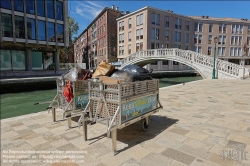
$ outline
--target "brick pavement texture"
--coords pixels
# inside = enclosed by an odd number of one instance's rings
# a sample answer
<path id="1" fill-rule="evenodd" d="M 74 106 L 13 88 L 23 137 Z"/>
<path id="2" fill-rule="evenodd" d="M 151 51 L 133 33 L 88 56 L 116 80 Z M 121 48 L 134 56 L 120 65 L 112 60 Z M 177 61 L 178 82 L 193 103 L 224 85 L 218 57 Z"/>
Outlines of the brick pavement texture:
<path id="1" fill-rule="evenodd" d="M 77 127 L 77 123 L 73 122 L 73 128 L 67 129 L 67 120 L 59 120 L 62 116 L 58 111 L 57 116 L 58 122 L 52 122 L 52 118 L 51 113 L 43 112 L 1 120 L 1 165 L 5 166 L 28 165 L 77 166 L 82 165 L 91 166 L 130 165 L 141 166 L 148 165 L 156 166 L 169 165 L 214 166 L 225 165 L 250 166 L 250 78 L 243 80 L 228 80 L 224 79 L 214 80 L 204 80 L 163 88 L 160 89 L 160 100 L 163 106 L 162 110 L 151 117 L 150 126 L 147 132 L 141 131 L 139 122 L 118 131 L 117 146 L 118 149 L 115 155 L 112 151 L 112 141 L 106 137 L 106 126 L 99 124 L 88 126 L 88 141 L 83 141 L 83 129 Z"/>

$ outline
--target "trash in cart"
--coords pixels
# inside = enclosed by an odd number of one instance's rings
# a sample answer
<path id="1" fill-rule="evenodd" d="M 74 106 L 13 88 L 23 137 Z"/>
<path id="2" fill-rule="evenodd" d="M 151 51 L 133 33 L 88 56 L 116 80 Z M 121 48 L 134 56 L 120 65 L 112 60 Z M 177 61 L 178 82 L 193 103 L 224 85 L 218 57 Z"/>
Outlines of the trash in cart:
<path id="1" fill-rule="evenodd" d="M 91 74 L 89 70 L 82 69 L 80 66 L 76 66 L 67 72 L 62 75 L 56 80 L 57 88 L 57 93 L 55 97 L 52 101 L 43 102 L 39 103 L 35 103 L 35 105 L 38 104 L 50 104 L 48 108 L 47 107 L 48 111 L 52 109 L 52 113 L 53 121 L 56 121 L 56 110 L 61 110 L 63 113 L 63 119 L 67 118 L 68 120 L 68 127 L 71 127 L 71 118 L 75 116 L 79 116 L 86 106 L 88 102 L 88 96 L 89 98 L 88 91 L 88 79 L 91 78 Z"/>

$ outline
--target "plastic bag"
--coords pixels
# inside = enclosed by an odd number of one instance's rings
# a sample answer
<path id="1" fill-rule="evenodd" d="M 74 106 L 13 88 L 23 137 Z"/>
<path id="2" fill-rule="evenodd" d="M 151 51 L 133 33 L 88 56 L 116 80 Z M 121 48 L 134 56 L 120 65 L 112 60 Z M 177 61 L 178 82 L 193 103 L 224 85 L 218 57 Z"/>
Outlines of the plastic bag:
<path id="1" fill-rule="evenodd" d="M 133 81 L 137 81 L 150 80 L 152 79 L 151 74 L 148 70 L 142 67 L 140 67 L 136 65 L 128 65 L 124 67 L 123 66 L 122 71 L 126 71 L 127 72 L 131 75 L 133 76 Z"/>
<path id="2" fill-rule="evenodd" d="M 115 68 L 114 66 L 110 64 L 105 61 L 102 61 L 98 66 L 93 75 L 92 74 L 92 78 L 95 78 L 99 76 L 110 76 L 110 75 Z"/>
<path id="3" fill-rule="evenodd" d="M 71 69 L 70 69 L 68 73 L 67 73 L 62 76 L 64 78 L 62 79 L 69 80 L 72 82 L 77 80 L 78 78 L 78 71 L 76 67 L 75 67 Z"/>
<path id="4" fill-rule="evenodd" d="M 122 80 L 122 82 L 133 82 L 133 76 L 128 73 L 129 72 L 123 71 L 118 71 L 114 72 L 111 76 L 112 78 L 116 78 L 120 80 Z"/>

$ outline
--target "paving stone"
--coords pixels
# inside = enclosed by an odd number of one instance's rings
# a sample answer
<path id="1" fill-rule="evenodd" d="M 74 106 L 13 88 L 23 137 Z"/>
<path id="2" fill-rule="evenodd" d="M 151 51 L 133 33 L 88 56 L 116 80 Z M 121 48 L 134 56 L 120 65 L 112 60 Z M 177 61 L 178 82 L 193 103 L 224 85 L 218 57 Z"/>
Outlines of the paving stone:
<path id="1" fill-rule="evenodd" d="M 198 158 L 196 158 L 191 164 L 190 166 L 220 166 L 220 165 L 210 161 Z"/>
<path id="2" fill-rule="evenodd" d="M 236 150 L 245 150 L 245 149 L 247 145 L 247 144 L 235 141 L 229 140 L 226 146 L 229 148 Z"/>
<path id="3" fill-rule="evenodd" d="M 157 143 L 153 142 L 150 142 L 145 144 L 141 147 L 143 147 L 151 152 L 158 153 L 160 153 L 166 149 L 166 147 Z"/>
<path id="4" fill-rule="evenodd" d="M 31 139 L 25 140 L 33 147 L 46 142 L 46 140 L 45 140 L 41 137 L 36 137 Z"/>
<path id="5" fill-rule="evenodd" d="M 163 137 L 159 137 L 159 138 L 154 141 L 154 142 L 164 146 L 164 147 L 168 147 L 176 149 L 180 148 L 182 145 L 182 143 L 178 141 L 170 139 L 167 139 Z"/>
<path id="6" fill-rule="evenodd" d="M 195 157 L 182 152 L 176 150 L 171 148 L 167 148 L 166 150 L 161 153 L 163 155 L 167 157 L 171 158 L 180 162 L 184 164 L 190 165 L 193 161 L 194 161 Z"/>
<path id="7" fill-rule="evenodd" d="M 227 139 L 215 136 L 209 136 L 205 142 L 212 144 L 217 144 L 223 146 L 225 146 L 228 142 L 228 140 Z"/>
<path id="8" fill-rule="evenodd" d="M 77 147 L 70 143 L 68 143 L 64 145 L 57 148 L 58 150 L 63 151 L 75 151 L 73 150 L 78 151 L 80 150 L 77 148 Z"/>
<path id="9" fill-rule="evenodd" d="M 185 135 L 187 136 L 194 139 L 201 140 L 201 141 L 206 140 L 209 136 L 209 135 L 202 133 L 192 131 L 187 134 Z"/>
<path id="10" fill-rule="evenodd" d="M 32 130 L 37 129 L 43 127 L 42 125 L 38 124 L 31 124 L 33 125 L 28 125 L 27 127 Z"/>
<path id="11" fill-rule="evenodd" d="M 95 158 L 101 157 L 102 156 L 106 154 L 111 152 L 112 150 L 112 149 L 107 147 L 100 143 L 96 143 L 98 144 L 95 144 L 91 146 L 89 146 L 81 150 L 87 151 L 88 154 Z"/>
<path id="12" fill-rule="evenodd" d="M 124 152 L 124 154 L 125 154 L 139 161 L 140 160 L 148 154 L 151 152 L 145 148 L 141 147 L 140 145 L 136 145 L 136 147 L 126 149 Z"/>
<path id="13" fill-rule="evenodd" d="M 78 137 L 82 135 L 81 134 L 77 132 L 72 131 L 61 135 L 60 136 L 66 140 L 69 141 Z"/>
<path id="14" fill-rule="evenodd" d="M 14 131 L 11 131 L 7 132 L 1 134 L 1 139 L 7 139 L 18 135 L 18 132 Z"/>
<path id="15" fill-rule="evenodd" d="M 173 160 L 167 157 L 160 154 L 152 153 L 149 154 L 142 159 L 140 161 L 141 165 L 146 166 L 162 166 L 164 162 L 164 165 L 169 165 Z"/>
<path id="16" fill-rule="evenodd" d="M 227 138 L 228 140 L 232 140 L 238 142 L 249 144 L 250 144 L 250 140 L 249 137 L 247 137 L 240 135 L 234 134 L 230 134 Z"/>
<path id="17" fill-rule="evenodd" d="M 198 157 L 205 159 L 207 159 L 210 155 L 210 154 L 207 150 L 207 149 L 203 147 L 199 147 L 199 148 L 186 145 L 183 145 L 183 146 L 178 149 L 178 150 L 183 152 L 187 154 L 189 154 L 193 156 Z"/>
<path id="18" fill-rule="evenodd" d="M 177 127 L 173 128 L 169 130 L 168 131 L 178 134 L 185 136 L 186 134 L 190 132 L 190 130 L 186 130 L 181 128 L 175 128 Z"/>
<path id="19" fill-rule="evenodd" d="M 110 150 L 108 153 L 101 156 L 100 157 L 100 162 L 105 164 L 108 165 L 113 165 L 111 166 L 120 165 L 122 164 L 131 158 L 125 154 L 118 153 L 114 154 L 114 152 L 110 152 Z M 115 160 L 110 160 L 111 158 L 115 158 Z"/>
<path id="20" fill-rule="evenodd" d="M 140 162 L 139 162 L 135 159 L 133 158 L 131 158 L 119 166 L 141 166 Z"/>

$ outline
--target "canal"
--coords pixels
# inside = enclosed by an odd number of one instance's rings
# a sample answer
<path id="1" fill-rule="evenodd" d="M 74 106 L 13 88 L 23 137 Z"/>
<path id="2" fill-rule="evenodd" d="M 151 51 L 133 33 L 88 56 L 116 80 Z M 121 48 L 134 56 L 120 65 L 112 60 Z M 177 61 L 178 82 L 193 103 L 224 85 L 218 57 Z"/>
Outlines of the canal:
<path id="1" fill-rule="evenodd" d="M 43 111 L 49 106 L 47 104 L 41 105 L 34 105 L 34 103 L 53 100 L 52 99 L 55 97 L 56 93 L 56 89 L 52 89 L 54 90 L 44 90 L 28 92 L 4 94 L 0 95 L 1 101 L 0 99 L 1 115 L 0 113 L 2 119 L 23 115 Z M 164 87 L 183 83 L 199 80 L 203 79 L 202 78 L 201 76 L 198 76 L 194 77 L 185 77 L 165 78 L 161 78 L 160 81 L 160 87 Z"/>

